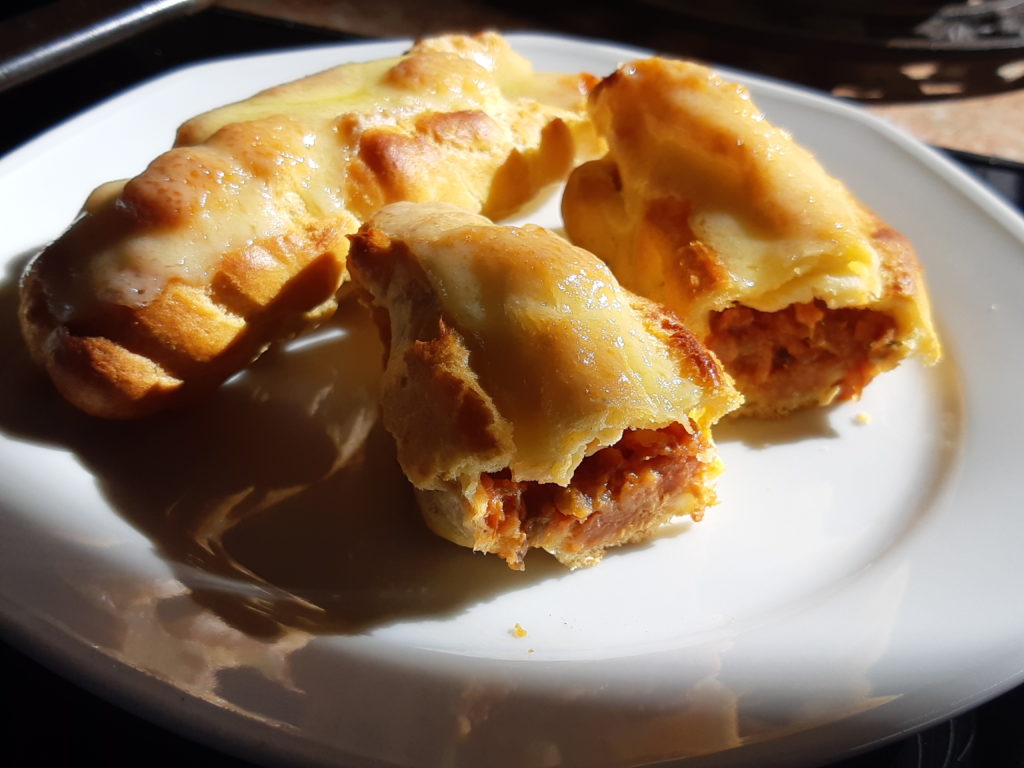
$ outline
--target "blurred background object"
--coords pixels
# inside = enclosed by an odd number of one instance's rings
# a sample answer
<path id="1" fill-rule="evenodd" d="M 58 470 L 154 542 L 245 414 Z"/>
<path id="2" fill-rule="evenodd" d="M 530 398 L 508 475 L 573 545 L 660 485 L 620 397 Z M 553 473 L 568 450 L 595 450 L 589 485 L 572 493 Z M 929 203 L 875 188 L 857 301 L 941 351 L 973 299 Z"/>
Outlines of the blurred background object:
<path id="1" fill-rule="evenodd" d="M 457 28 L 470 29 L 488 25 L 505 29 L 547 30 L 588 37 L 605 38 L 739 68 L 798 83 L 872 105 L 872 110 L 927 142 L 954 149 L 1024 162 L 1024 17 L 1024 0 L 986 0 L 952 4 L 930 0 L 782 0 L 766 4 L 757 0 L 642 0 L 630 4 L 568 0 L 558 3 L 455 0 L 428 5 L 412 0 L 393 0 L 384 4 L 369 4 L 351 0 L 219 0 L 223 7 L 353 34 L 384 37 L 413 36 Z"/>
<path id="2" fill-rule="evenodd" d="M 973 0 L 951 3 L 932 0 L 782 0 L 766 4 L 755 0 L 641 0 L 631 3 L 571 0 L 548 4 L 539 0 L 447 0 L 429 4 L 414 0 L 367 3 L 359 0 L 217 0 L 219 7 L 348 37 L 413 37 L 434 32 L 487 27 L 556 32 L 627 43 L 784 79 L 867 104 L 877 114 L 930 143 L 949 148 L 1024 163 L 1024 18 L 1024 0 Z M 209 6 L 213 0 L 11 0 L 0 13 L 0 90 L 138 33 L 151 26 Z"/>

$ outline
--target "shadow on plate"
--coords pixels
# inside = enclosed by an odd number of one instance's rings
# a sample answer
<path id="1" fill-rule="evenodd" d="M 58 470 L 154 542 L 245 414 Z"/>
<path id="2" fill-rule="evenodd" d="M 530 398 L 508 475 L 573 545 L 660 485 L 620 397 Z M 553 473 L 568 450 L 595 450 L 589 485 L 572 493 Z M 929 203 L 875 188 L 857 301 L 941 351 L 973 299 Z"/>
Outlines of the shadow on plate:
<path id="1" fill-rule="evenodd" d="M 347 302 L 333 322 L 277 352 L 271 352 L 202 403 L 136 422 L 113 422 L 92 418 L 67 405 L 28 357 L 16 325 L 17 278 L 30 253 L 16 260 L 0 289 L 0 430 L 13 438 L 60 447 L 73 452 L 95 479 L 113 509 L 146 535 L 197 600 L 233 626 L 253 636 L 272 637 L 291 627 L 311 632 L 357 633 L 398 621 L 455 614 L 474 603 L 565 573 L 549 556 L 532 554 L 526 573 L 509 571 L 500 559 L 478 555 L 437 538 L 421 523 L 410 487 L 397 464 L 391 439 L 377 422 L 377 387 L 382 351 L 372 321 L 355 302 Z"/>
<path id="2" fill-rule="evenodd" d="M 731 442 L 740 442 L 753 449 L 765 449 L 777 445 L 796 443 L 806 440 L 824 438 L 835 438 L 840 435 L 829 422 L 832 407 L 806 409 L 789 415 L 784 418 L 753 418 L 727 419 L 714 427 L 715 442 L 721 445 Z"/>

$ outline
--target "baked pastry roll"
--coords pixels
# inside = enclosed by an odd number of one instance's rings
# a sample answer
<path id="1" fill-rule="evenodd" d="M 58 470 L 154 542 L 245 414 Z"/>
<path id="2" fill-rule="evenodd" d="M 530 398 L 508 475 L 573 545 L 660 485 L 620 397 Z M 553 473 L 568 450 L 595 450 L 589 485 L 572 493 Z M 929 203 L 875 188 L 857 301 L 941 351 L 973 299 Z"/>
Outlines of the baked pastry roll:
<path id="1" fill-rule="evenodd" d="M 874 376 L 914 354 L 932 364 L 940 355 L 920 267 L 908 241 L 857 200 L 786 132 L 769 124 L 742 86 L 724 81 L 702 65 L 654 58 L 624 65 L 593 89 L 589 107 L 599 133 L 609 142 L 608 154 L 573 171 L 563 196 L 563 213 L 569 238 L 604 259 L 625 287 L 668 306 L 715 352 L 746 398 L 743 413 L 774 416 L 799 407 L 855 398 Z"/>
<path id="2" fill-rule="evenodd" d="M 539 226 L 503 227 L 451 205 L 398 203 L 380 210 L 354 238 L 349 262 L 355 283 L 368 294 L 389 346 L 382 386 L 382 422 L 395 438 L 399 463 L 416 490 L 425 521 L 436 533 L 461 545 L 499 555 L 518 570 L 529 547 L 543 548 L 571 568 L 595 564 L 607 548 L 644 538 L 672 516 L 688 514 L 697 519 L 715 497 L 710 482 L 720 469 L 709 427 L 740 400 L 718 362 L 668 311 L 621 288 L 604 263 Z"/>
<path id="3" fill-rule="evenodd" d="M 496 33 L 424 39 L 403 57 L 344 65 L 267 91 L 185 122 L 174 145 L 136 178 L 103 186 L 90 197 L 78 221 L 30 265 L 22 285 L 21 324 L 30 350 L 68 400 L 88 412 L 105 417 L 137 417 L 214 386 L 258 355 L 268 344 L 288 336 L 333 310 L 335 293 L 346 274 L 347 235 L 380 206 L 395 200 L 448 200 L 493 216 L 505 216 L 566 175 L 580 156 L 596 156 L 597 143 L 584 110 L 590 75 L 540 75 Z"/>

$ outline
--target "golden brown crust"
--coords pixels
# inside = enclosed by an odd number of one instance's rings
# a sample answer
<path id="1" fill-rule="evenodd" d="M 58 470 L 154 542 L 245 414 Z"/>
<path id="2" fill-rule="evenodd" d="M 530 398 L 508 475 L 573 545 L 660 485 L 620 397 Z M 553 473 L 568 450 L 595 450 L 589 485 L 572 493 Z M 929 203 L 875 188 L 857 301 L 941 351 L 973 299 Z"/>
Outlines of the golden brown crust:
<path id="1" fill-rule="evenodd" d="M 421 41 L 404 58 L 344 66 L 281 86 L 190 120 L 179 129 L 176 147 L 155 159 L 143 173 L 123 184 L 108 185 L 91 197 L 81 218 L 34 262 L 25 276 L 21 320 L 27 344 L 68 400 L 94 415 L 131 419 L 216 386 L 267 347 L 334 311 L 335 293 L 346 275 L 347 235 L 383 204 L 397 200 L 445 199 L 494 215 L 506 215 L 567 173 L 577 157 L 592 155 L 599 147 L 583 111 L 588 78 L 539 76 L 500 36 L 487 33 L 471 37 Z"/>
<path id="2" fill-rule="evenodd" d="M 91 415 L 110 418 L 133 418 L 146 415 L 215 386 L 257 356 L 272 339 L 281 339 L 300 330 L 331 305 L 343 268 L 332 252 L 320 248 L 321 239 L 335 236 L 327 230 L 308 237 L 292 235 L 269 239 L 225 256 L 221 268 L 208 285 L 199 287 L 171 279 L 149 303 L 134 307 L 94 300 L 79 306 L 77 314 L 64 320 L 57 311 L 75 301 L 78 291 L 75 285 L 77 252 L 59 241 L 31 265 L 22 280 L 20 318 L 24 338 L 34 359 L 47 370 L 63 397 Z"/>
<path id="3" fill-rule="evenodd" d="M 396 441 L 400 465 L 416 488 L 428 526 L 455 542 L 503 556 L 512 567 L 520 567 L 526 548 L 543 547 L 572 567 L 595 563 L 605 549 L 649 534 L 670 515 L 697 514 L 714 498 L 707 485 L 719 468 L 707 430 L 740 400 L 717 360 L 669 311 L 621 289 L 596 258 L 538 227 L 501 227 L 452 205 L 400 203 L 383 208 L 352 239 L 350 266 L 353 278 L 383 320 L 388 351 L 382 388 L 382 421 Z M 656 450 L 630 464 L 614 460 L 632 443 L 623 434 L 655 433 L 674 429 L 674 440 L 649 439 L 650 444 L 686 445 L 673 455 L 671 472 Z M 605 456 L 600 481 L 581 487 L 596 456 Z"/>
<path id="4" fill-rule="evenodd" d="M 387 328 L 388 363 L 383 378 L 381 405 L 386 427 L 396 438 L 398 458 L 407 475 L 419 486 L 430 486 L 434 478 L 467 472 L 466 466 L 500 466 L 500 457 L 507 451 L 511 438 L 509 426 L 498 414 L 490 397 L 483 391 L 469 363 L 469 353 L 460 334 L 446 323 L 443 309 L 431 289 L 421 266 L 404 244 L 392 242 L 383 232 L 367 227 L 354 237 L 353 270 L 361 287 L 373 286 L 378 299 L 376 306 L 390 315 Z M 440 461 L 444 455 L 461 457 L 461 464 L 452 465 Z M 394 325 L 400 327 L 397 347 L 391 343 Z"/>
<path id="5" fill-rule="evenodd" d="M 717 351 L 747 397 L 743 413 L 776 416 L 798 407 L 858 396 L 864 383 L 913 354 L 933 363 L 940 356 L 920 266 L 909 243 L 859 202 L 805 150 L 764 118 L 741 86 L 723 81 L 706 68 L 685 62 L 654 58 L 626 64 L 592 91 L 591 112 L 600 133 L 609 142 L 609 154 L 576 168 L 567 183 L 562 207 L 569 238 L 603 258 L 626 287 L 672 308 L 700 339 Z M 718 315 L 737 307 L 768 314 L 817 301 L 829 312 L 858 308 L 887 315 L 896 330 L 883 343 L 867 339 L 844 360 L 811 355 L 804 358 L 821 368 L 812 375 L 793 376 L 793 362 L 781 340 L 773 347 L 788 384 L 755 388 L 732 366 L 737 358 L 714 346 L 723 339 L 711 331 Z M 772 349 L 743 358 L 748 361 L 772 359 Z M 758 321 L 767 334 L 786 323 Z M 808 388 L 794 392 L 789 384 L 798 382 Z M 748 329 L 744 344 L 755 345 Z"/>

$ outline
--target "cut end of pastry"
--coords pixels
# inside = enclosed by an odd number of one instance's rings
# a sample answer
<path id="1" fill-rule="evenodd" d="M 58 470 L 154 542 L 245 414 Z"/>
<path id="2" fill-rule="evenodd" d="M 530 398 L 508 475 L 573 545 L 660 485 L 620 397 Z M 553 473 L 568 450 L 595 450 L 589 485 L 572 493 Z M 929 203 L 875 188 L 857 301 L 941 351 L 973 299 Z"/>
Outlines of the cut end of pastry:
<path id="1" fill-rule="evenodd" d="M 382 388 L 382 422 L 396 440 L 399 463 L 417 491 L 423 515 L 432 530 L 458 544 L 498 555 L 517 570 L 529 548 L 545 549 L 570 568 L 593 565 L 608 548 L 647 538 L 673 516 L 699 516 L 714 499 L 711 483 L 719 467 L 710 434 L 711 425 L 742 401 L 718 360 L 669 311 L 622 288 L 595 256 L 540 228 L 501 226 L 451 205 L 399 203 L 384 208 L 351 239 L 350 272 L 379 316 L 384 315 L 389 348 Z"/>
<path id="2" fill-rule="evenodd" d="M 859 201 L 786 132 L 768 123 L 744 89 L 693 63 L 653 58 L 624 65 L 592 91 L 589 109 L 610 149 L 606 156 L 577 167 L 566 184 L 561 208 L 569 238 L 603 258 L 624 286 L 671 309 L 717 355 L 747 400 L 738 414 L 776 417 L 797 409 L 856 399 L 873 379 L 911 356 L 932 364 L 941 356 L 921 269 L 910 243 Z"/>
<path id="3" fill-rule="evenodd" d="M 502 557 L 512 569 L 523 570 L 526 553 L 533 548 L 545 549 L 564 565 L 573 569 L 596 565 L 610 548 L 647 540 L 672 519 L 684 515 L 698 521 L 706 508 L 716 502 L 711 483 L 721 468 L 709 436 L 692 423 L 686 426 L 677 423 L 659 430 L 630 430 L 617 442 L 587 457 L 577 468 L 569 485 L 512 481 L 507 472 L 480 475 L 475 482 L 439 491 L 417 491 L 422 512 L 429 527 L 441 536 L 463 546 Z"/>
<path id="4" fill-rule="evenodd" d="M 745 396 L 743 415 L 778 416 L 799 408 L 857 399 L 870 381 L 881 372 L 894 368 L 906 354 L 895 334 L 895 321 L 887 314 L 867 309 L 829 309 L 821 300 L 810 303 L 795 304 L 776 312 L 762 312 L 741 306 L 714 313 L 711 318 L 711 331 L 707 341 Z"/>

